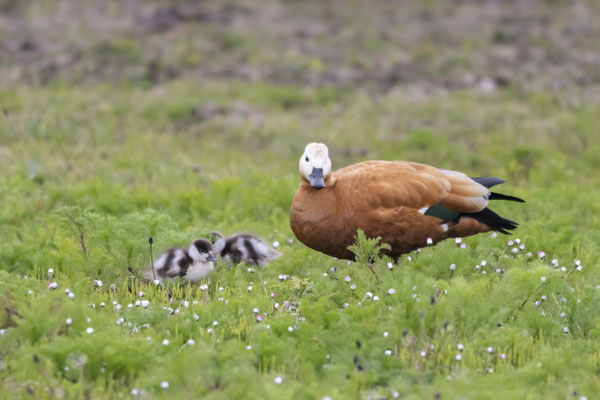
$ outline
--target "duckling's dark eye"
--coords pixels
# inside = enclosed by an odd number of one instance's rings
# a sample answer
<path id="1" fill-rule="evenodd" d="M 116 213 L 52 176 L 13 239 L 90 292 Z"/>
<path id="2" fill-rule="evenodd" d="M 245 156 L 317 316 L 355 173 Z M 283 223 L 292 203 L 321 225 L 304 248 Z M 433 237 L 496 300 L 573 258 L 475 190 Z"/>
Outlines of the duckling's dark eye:
<path id="1" fill-rule="evenodd" d="M 306 162 L 309 162 L 309 158 L 307 157 L 305 157 Z"/>

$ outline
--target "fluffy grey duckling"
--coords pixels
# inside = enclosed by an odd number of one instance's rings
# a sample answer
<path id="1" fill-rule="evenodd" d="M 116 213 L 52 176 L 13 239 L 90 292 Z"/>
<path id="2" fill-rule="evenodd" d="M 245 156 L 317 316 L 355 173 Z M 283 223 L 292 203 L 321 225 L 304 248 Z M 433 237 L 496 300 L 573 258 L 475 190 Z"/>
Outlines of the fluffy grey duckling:
<path id="1" fill-rule="evenodd" d="M 213 232 L 214 242 L 213 241 L 215 254 L 223 259 L 227 263 L 238 263 L 242 261 L 253 265 L 264 266 L 281 256 L 283 254 L 276 251 L 255 236 L 250 234 L 236 234 L 226 238 L 217 232 Z"/>
<path id="2" fill-rule="evenodd" d="M 214 270 L 214 264 L 217 260 L 213 254 L 213 246 L 209 240 L 201 238 L 194 240 L 188 249 L 171 248 L 167 250 L 154 262 L 155 278 L 161 281 L 179 277 L 185 280 L 194 282 L 199 281 L 208 276 Z M 144 272 L 144 278 L 150 280 L 155 279 L 151 269 Z"/>

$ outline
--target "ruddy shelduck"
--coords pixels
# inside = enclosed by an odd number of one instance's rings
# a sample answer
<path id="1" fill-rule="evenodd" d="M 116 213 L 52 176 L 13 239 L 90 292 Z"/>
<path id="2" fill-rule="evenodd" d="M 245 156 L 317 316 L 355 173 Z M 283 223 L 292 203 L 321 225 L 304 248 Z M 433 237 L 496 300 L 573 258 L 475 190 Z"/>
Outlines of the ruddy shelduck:
<path id="1" fill-rule="evenodd" d="M 347 248 L 355 242 L 357 230 L 362 229 L 369 238 L 379 237 L 392 247 L 382 252 L 396 259 L 401 255 L 422 247 L 437 243 L 448 238 L 469 236 L 488 231 L 496 231 L 506 234 L 517 227 L 517 223 L 500 216 L 487 207 L 490 200 L 524 201 L 516 197 L 490 192 L 489 188 L 505 181 L 499 178 L 489 177 L 471 178 L 460 172 L 439 169 L 428 165 L 404 161 L 365 161 L 332 172 L 328 149 L 323 143 L 311 143 L 306 146 L 299 163 L 301 183 L 292 203 L 290 215 L 290 226 L 296 237 L 308 247 L 334 257 L 353 260 L 353 254 Z"/>

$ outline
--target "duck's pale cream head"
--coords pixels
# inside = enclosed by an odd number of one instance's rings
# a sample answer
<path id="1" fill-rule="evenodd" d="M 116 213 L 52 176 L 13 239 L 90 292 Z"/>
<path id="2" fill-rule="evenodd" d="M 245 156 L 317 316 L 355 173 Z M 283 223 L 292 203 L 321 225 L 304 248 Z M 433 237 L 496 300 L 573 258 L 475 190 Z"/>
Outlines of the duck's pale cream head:
<path id="1" fill-rule="evenodd" d="M 331 160 L 329 159 L 327 146 L 321 143 L 309 143 L 306 147 L 304 152 L 299 162 L 299 169 L 302 179 L 310 183 L 313 188 L 320 189 L 325 188 L 325 179 L 331 172 Z"/>

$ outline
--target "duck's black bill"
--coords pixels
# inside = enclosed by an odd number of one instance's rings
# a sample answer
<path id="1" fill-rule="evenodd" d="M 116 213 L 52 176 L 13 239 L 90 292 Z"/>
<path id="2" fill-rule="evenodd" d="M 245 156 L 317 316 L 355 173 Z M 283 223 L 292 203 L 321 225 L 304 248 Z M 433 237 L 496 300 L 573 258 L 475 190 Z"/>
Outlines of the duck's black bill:
<path id="1" fill-rule="evenodd" d="M 215 262 L 217 261 L 216 257 L 213 256 L 215 255 L 209 254 L 207 258 L 207 260 L 211 262 Z"/>
<path id="2" fill-rule="evenodd" d="M 309 178 L 310 178 L 310 184 L 313 188 L 320 189 L 324 188 L 325 187 L 323 174 L 323 169 L 321 168 L 313 168 L 312 172 Z"/>

